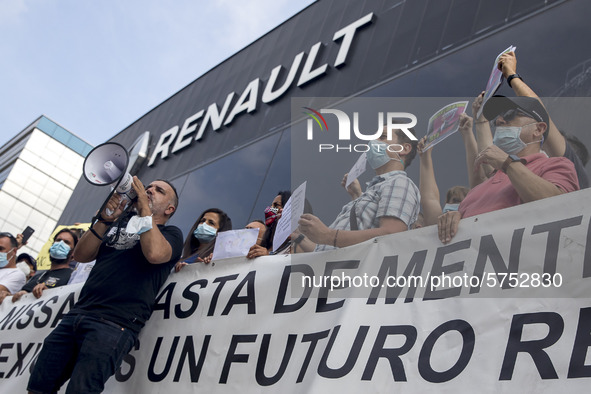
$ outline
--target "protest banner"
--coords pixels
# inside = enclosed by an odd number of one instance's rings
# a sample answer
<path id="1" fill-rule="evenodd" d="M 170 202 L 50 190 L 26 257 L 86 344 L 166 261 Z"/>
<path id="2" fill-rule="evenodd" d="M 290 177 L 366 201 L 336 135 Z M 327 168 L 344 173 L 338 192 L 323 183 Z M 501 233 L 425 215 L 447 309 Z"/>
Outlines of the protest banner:
<path id="1" fill-rule="evenodd" d="M 233 392 L 249 393 L 274 392 L 398 392 L 411 393 L 584 392 L 588 389 L 591 367 L 587 355 L 591 340 L 591 249 L 587 247 L 591 236 L 591 212 L 585 209 L 591 190 L 584 190 L 462 220 L 457 234 L 450 244 L 441 244 L 434 226 L 373 239 L 357 245 L 328 252 L 263 257 L 252 260 L 235 258 L 204 264 L 194 264 L 170 276 L 157 297 L 155 311 L 145 327 L 134 350 L 124 360 L 120 370 L 107 384 L 106 393 Z M 7 298 L 0 307 L 0 392 L 24 392 L 30 371 L 44 338 L 77 300 L 80 284 L 46 291 L 40 300 L 28 295 L 14 304 Z"/>

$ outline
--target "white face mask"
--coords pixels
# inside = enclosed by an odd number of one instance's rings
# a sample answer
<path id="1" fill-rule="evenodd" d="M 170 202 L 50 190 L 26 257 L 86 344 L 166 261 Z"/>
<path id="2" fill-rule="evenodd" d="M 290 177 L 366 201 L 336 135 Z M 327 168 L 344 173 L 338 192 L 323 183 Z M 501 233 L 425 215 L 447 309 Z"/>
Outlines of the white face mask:
<path id="1" fill-rule="evenodd" d="M 495 128 L 495 132 L 493 140 L 493 144 L 495 145 L 508 154 L 516 154 L 524 149 L 527 145 L 541 142 L 542 140 L 526 143 L 521 140 L 520 135 L 523 127 L 528 126 L 536 123 L 531 123 L 522 127 L 516 126 L 499 126 Z"/>
<path id="2" fill-rule="evenodd" d="M 28 277 L 31 272 L 30 266 L 25 262 L 22 261 L 18 263 L 17 262 L 16 267 L 19 269 Z"/>
<path id="3" fill-rule="evenodd" d="M 375 170 L 380 167 L 386 164 L 391 160 L 399 161 L 404 164 L 397 152 L 393 152 L 398 156 L 398 159 L 391 158 L 387 152 L 388 144 L 378 141 L 373 140 L 369 142 L 369 149 L 366 153 L 366 159 L 369 165 Z"/>
<path id="4" fill-rule="evenodd" d="M 449 211 L 458 211 L 459 207 L 460 204 L 458 203 L 453 204 L 449 203 L 446 203 L 442 211 L 444 213 L 448 212 Z"/>
<path id="5" fill-rule="evenodd" d="M 197 238 L 199 241 L 204 242 L 208 242 L 212 241 L 215 237 L 217 233 L 217 229 L 211 226 L 206 223 L 202 223 L 198 225 L 198 226 L 194 231 L 193 233 L 196 239 Z"/>
<path id="6" fill-rule="evenodd" d="M 126 227 L 126 233 L 131 234 L 137 233 L 138 235 L 143 233 L 152 229 L 152 216 L 141 217 L 137 215 L 131 218 L 128 223 Z"/>

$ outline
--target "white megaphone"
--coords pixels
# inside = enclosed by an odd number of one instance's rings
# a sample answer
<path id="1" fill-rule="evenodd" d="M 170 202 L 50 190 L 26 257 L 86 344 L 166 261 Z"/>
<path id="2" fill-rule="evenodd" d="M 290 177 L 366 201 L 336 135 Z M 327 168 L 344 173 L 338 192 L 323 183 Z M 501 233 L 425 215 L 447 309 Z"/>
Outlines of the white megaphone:
<path id="1" fill-rule="evenodd" d="M 97 146 L 91 150 L 85 159 L 83 166 L 83 174 L 86 180 L 90 183 L 97 186 L 104 186 L 114 184 L 118 185 L 115 190 L 120 195 L 129 202 L 130 202 L 138 196 L 132 186 L 133 178 L 127 170 L 129 159 L 128 151 L 122 145 L 112 142 L 108 142 Z"/>

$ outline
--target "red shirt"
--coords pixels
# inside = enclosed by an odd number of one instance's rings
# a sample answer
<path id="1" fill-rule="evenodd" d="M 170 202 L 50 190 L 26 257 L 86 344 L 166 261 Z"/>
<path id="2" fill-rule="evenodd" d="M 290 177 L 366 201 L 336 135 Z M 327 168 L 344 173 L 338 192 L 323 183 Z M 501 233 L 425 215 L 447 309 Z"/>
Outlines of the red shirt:
<path id="1" fill-rule="evenodd" d="M 475 187 L 469 192 L 459 206 L 459 211 L 463 218 L 472 216 L 518 205 L 523 203 L 507 175 L 501 171 L 497 171 L 494 175 L 486 181 Z M 527 162 L 526 167 L 535 174 L 555 185 L 565 192 L 569 192 L 579 190 L 579 183 L 573 163 L 569 160 L 563 157 L 553 157 L 549 158 L 543 153 L 538 153 L 523 157 Z"/>

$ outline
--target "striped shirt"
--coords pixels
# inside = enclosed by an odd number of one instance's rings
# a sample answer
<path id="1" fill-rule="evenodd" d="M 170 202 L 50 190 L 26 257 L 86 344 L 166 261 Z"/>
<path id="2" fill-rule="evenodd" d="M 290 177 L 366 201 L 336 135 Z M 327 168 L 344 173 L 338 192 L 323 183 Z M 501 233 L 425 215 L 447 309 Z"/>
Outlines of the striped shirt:
<path id="1" fill-rule="evenodd" d="M 408 227 L 417 220 L 420 209 L 420 194 L 418 188 L 404 171 L 392 171 L 381 175 L 376 175 L 367 185 L 367 189 L 361 196 L 345 205 L 333 223 L 329 226 L 331 229 L 350 230 L 350 211 L 354 206 L 358 230 L 362 230 L 380 227 L 380 217 L 394 217 L 403 221 Z M 321 251 L 334 249 L 333 245 L 318 245 L 314 251 Z"/>

